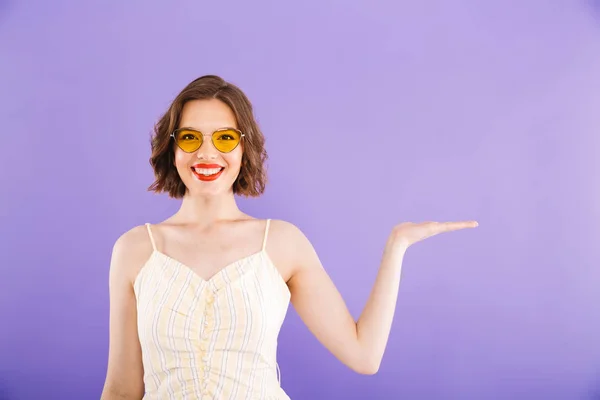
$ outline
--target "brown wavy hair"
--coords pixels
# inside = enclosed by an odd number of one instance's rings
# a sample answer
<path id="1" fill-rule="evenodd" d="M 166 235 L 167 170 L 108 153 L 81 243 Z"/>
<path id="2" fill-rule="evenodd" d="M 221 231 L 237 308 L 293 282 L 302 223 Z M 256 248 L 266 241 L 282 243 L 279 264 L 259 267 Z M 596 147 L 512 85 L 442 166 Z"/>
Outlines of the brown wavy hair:
<path id="1" fill-rule="evenodd" d="M 167 192 L 171 198 L 182 198 L 187 190 L 174 165 L 174 144 L 170 135 L 179 125 L 182 111 L 185 103 L 192 100 L 217 99 L 229 106 L 235 116 L 238 127 L 245 135 L 241 143 L 243 150 L 240 173 L 233 185 L 234 194 L 249 197 L 258 197 L 264 192 L 267 180 L 265 163 L 267 159 L 267 154 L 265 148 L 265 139 L 254 117 L 252 104 L 240 88 L 215 75 L 206 75 L 196 79 L 188 84 L 175 98 L 168 109 L 155 125 L 151 141 L 152 154 L 149 161 L 154 171 L 155 182 L 147 189 L 156 193 Z"/>

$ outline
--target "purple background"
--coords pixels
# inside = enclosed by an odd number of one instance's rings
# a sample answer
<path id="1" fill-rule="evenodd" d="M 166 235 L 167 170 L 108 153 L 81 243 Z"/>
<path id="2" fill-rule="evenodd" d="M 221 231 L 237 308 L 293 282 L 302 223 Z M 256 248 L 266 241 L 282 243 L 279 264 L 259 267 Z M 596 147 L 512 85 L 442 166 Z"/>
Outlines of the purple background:
<path id="1" fill-rule="evenodd" d="M 0 1 L 0 235 L 0 399 L 98 399 L 104 381 L 108 347 L 108 266 L 112 244 L 122 232 L 142 222 L 157 222 L 176 211 L 179 202 L 145 192 L 153 177 L 148 162 L 150 128 L 182 86 L 202 74 L 215 73 L 241 86 L 251 98 L 268 141 L 270 183 L 263 199 L 239 201 L 242 208 L 255 216 L 286 219 L 298 225 L 309 236 L 354 316 L 359 316 L 374 281 L 383 246 L 392 226 L 402 221 L 478 219 L 480 228 L 434 237 L 411 248 L 406 257 L 396 316 L 382 366 L 377 376 L 357 376 L 331 356 L 305 328 L 291 307 L 280 337 L 279 355 L 283 386 L 293 399 L 600 399 L 600 192 L 597 179 L 600 167 L 600 2 L 559 0 L 386 2 L 328 0 L 303 2 L 97 1 Z"/>

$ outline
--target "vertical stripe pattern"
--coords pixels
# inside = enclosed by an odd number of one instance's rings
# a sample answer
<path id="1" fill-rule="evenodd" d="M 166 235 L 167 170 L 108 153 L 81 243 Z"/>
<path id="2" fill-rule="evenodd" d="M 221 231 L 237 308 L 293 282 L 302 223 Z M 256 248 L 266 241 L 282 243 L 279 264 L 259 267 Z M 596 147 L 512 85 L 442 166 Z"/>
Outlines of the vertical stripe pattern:
<path id="1" fill-rule="evenodd" d="M 134 284 L 138 314 L 138 331 L 144 367 L 145 400 L 161 399 L 257 399 L 290 400 L 278 382 L 276 355 L 278 335 L 289 305 L 290 293 L 285 283 L 263 247 L 261 251 L 230 264 L 206 281 L 186 266 L 157 250 L 152 239 L 154 251 L 138 275 Z"/>

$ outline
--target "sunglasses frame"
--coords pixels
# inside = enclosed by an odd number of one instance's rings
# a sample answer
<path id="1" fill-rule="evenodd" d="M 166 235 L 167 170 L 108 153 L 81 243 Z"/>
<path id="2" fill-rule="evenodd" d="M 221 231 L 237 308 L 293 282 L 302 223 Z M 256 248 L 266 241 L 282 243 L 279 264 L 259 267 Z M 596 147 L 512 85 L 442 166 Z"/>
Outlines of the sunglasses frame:
<path id="1" fill-rule="evenodd" d="M 230 153 L 238 147 L 245 135 L 241 130 L 235 128 L 229 127 L 223 127 L 225 128 L 220 128 L 214 131 L 210 134 L 211 140 L 212 145 L 220 152 L 224 154 Z M 196 129 L 188 127 L 182 127 L 174 130 L 170 135 L 170 136 L 181 150 L 187 153 L 193 153 L 197 151 L 201 147 L 204 142 L 204 133 Z M 235 131 L 240 135 L 240 139 L 234 148 L 227 152 L 222 151 L 218 149 L 213 140 L 215 133 L 222 132 L 226 131 Z M 178 142 L 176 136 L 180 131 L 191 131 L 198 134 L 200 136 L 201 140 L 199 147 L 192 151 L 187 151 L 182 148 Z"/>

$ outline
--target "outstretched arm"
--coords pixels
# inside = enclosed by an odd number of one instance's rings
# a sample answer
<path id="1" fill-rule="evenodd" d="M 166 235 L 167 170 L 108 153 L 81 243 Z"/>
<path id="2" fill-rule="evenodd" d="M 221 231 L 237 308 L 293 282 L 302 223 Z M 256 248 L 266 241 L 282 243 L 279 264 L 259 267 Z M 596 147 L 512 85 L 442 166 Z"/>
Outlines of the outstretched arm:
<path id="1" fill-rule="evenodd" d="M 428 222 L 420 224 L 406 223 L 395 227 L 386 244 L 377 277 L 367 302 L 357 322 L 351 316 L 343 299 L 324 269 L 311 243 L 297 228 L 289 230 L 290 241 L 294 246 L 291 256 L 293 260 L 293 273 L 288 283 L 292 296 L 292 302 L 299 315 L 309 329 L 326 348 L 343 363 L 356 372 L 363 374 L 373 374 L 378 371 L 387 343 L 395 311 L 403 258 L 409 246 L 428 237 L 447 231 L 476 227 L 477 223 L 473 221 L 444 223 Z"/>

